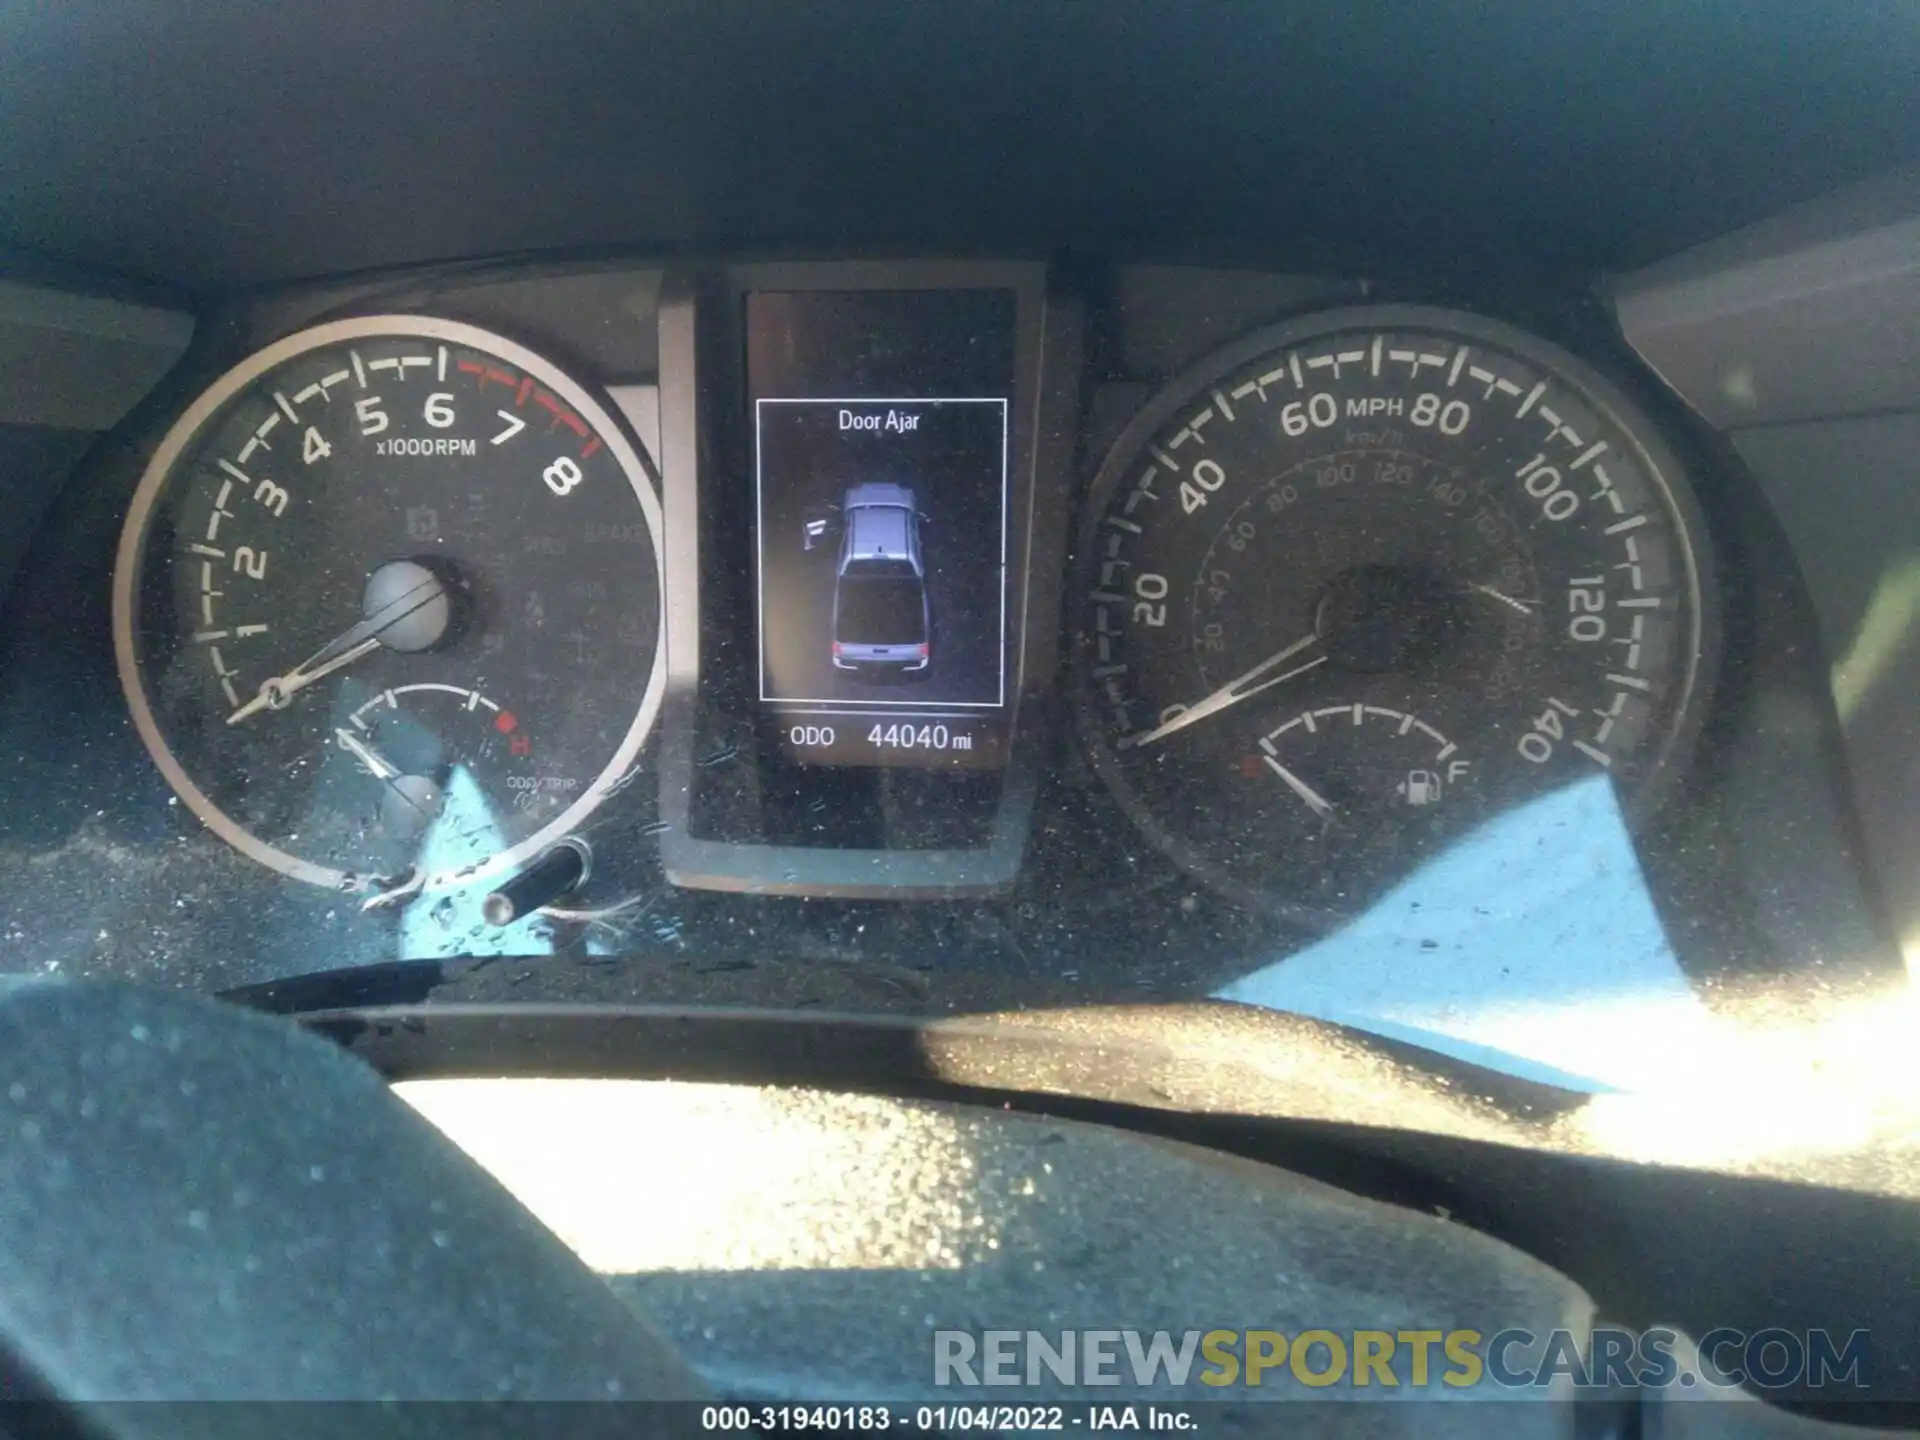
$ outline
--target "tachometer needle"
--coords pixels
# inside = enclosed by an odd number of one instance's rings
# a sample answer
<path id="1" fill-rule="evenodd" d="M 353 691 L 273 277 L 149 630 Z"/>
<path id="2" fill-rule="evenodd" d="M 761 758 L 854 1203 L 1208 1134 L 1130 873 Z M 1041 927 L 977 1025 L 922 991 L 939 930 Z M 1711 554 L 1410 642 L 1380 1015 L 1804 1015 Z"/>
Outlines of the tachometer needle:
<path id="1" fill-rule="evenodd" d="M 417 581 L 284 674 L 263 681 L 254 697 L 227 716 L 226 724 L 235 725 L 266 709 L 284 709 L 293 695 L 380 647 L 382 635 L 429 606 L 446 598 L 446 588 L 438 577 L 422 570 Z M 395 568 L 409 562 L 396 562 Z"/>
<path id="2" fill-rule="evenodd" d="M 1275 676 L 1267 673 L 1316 644 L 1320 637 L 1313 632 L 1270 656 L 1239 676 L 1152 729 L 1118 740 L 1117 748 L 1137 747 L 1153 743 L 1273 686 L 1313 669 L 1328 659 L 1324 654 Z"/>
<path id="3" fill-rule="evenodd" d="M 1270 756 L 1263 755 L 1262 759 L 1309 808 L 1324 821 L 1332 822 L 1336 814 L 1336 808 L 1315 790 L 1286 767 Z"/>
<path id="4" fill-rule="evenodd" d="M 309 662 L 282 676 L 272 678 L 262 683 L 255 697 L 230 714 L 226 721 L 228 725 L 240 723 L 263 709 L 283 709 L 293 695 L 335 671 L 362 658 L 378 647 L 378 638 L 369 638 L 315 666 Z"/>

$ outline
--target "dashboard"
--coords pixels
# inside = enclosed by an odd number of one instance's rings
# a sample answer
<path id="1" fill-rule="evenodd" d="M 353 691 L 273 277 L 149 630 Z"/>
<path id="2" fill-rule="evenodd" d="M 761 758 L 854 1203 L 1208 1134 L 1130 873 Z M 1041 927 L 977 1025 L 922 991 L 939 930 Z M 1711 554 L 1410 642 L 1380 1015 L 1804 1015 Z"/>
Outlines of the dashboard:
<path id="1" fill-rule="evenodd" d="M 1657 947 L 1695 988 L 1789 972 L 1816 986 L 1901 974 L 1914 841 L 1902 561 L 1914 542 L 1899 426 L 1911 424 L 1914 200 L 1894 75 L 1837 66 L 1742 70 L 1743 104 L 1780 107 L 1812 74 L 1808 129 L 1852 146 L 1778 165 L 1679 81 L 1714 36 L 1669 36 L 1676 67 L 1625 84 L 1647 20 L 1578 38 L 1421 31 L 1435 55 L 1482 65 L 1450 92 L 1348 16 L 1214 30 L 1196 19 L 1099 23 L 1098 63 L 1052 65 L 1086 37 L 1053 17 L 1010 18 L 1019 45 L 921 16 L 884 35 L 891 101 L 855 83 L 877 55 L 822 46 L 850 14 L 771 26 L 649 12 L 556 85 L 524 16 L 491 36 L 361 12 L 324 58 L 331 97 L 242 63 L 292 20 L 250 16 L 194 33 L 228 90 L 141 68 L 142 48 L 187 42 L 150 16 L 62 49 L 36 30 L 8 114 L 50 145 L 18 156 L 4 295 L 7 441 L 25 498 L 8 519 L 0 735 L 19 761 L 0 775 L 0 934 L 47 966 L 215 989 L 385 961 L 471 962 L 551 995 L 615 960 L 631 995 L 934 1008 L 1216 995 L 1298 1009 L 1302 977 L 1346 946 L 1383 947 L 1420 976 L 1523 963 L 1547 974 Z M 1152 123 L 1106 84 L 1156 45 L 1195 103 Z M 1571 106 L 1552 142 L 1514 125 L 1526 84 L 1579 73 L 1619 80 Z M 1401 83 L 1397 142 L 1334 77 L 1362 71 Z M 132 86 L 163 145 L 71 107 Z M 957 138 L 969 116 L 1010 143 L 1003 166 Z M 1016 101 L 1043 92 L 1082 128 L 1038 126 Z M 1284 65 L 1280 99 L 1252 84 L 1252 54 Z M 1227 128 L 1223 97 L 1257 94 L 1264 109 Z M 713 122 L 725 114 L 794 117 L 794 131 Z M 107 186 L 62 191 L 54 154 Z M 288 119 L 247 139 L 243 117 L 279 103 Z M 457 76 L 495 76 L 484 105 Z"/>

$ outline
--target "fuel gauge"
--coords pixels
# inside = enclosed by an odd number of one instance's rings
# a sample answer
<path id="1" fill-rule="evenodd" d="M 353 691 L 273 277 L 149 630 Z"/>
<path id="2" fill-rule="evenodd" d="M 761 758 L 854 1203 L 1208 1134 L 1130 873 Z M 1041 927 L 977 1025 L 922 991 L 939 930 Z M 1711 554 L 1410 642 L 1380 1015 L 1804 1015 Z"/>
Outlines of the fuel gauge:
<path id="1" fill-rule="evenodd" d="M 1293 864 L 1308 858 L 1319 888 L 1337 891 L 1390 863 L 1398 873 L 1469 823 L 1480 802 L 1471 755 L 1444 730 L 1411 709 L 1357 699 L 1300 709 L 1257 738 L 1257 751 L 1242 764 L 1244 773 L 1277 788 L 1267 802 L 1272 817 L 1288 835 L 1281 852 Z"/>

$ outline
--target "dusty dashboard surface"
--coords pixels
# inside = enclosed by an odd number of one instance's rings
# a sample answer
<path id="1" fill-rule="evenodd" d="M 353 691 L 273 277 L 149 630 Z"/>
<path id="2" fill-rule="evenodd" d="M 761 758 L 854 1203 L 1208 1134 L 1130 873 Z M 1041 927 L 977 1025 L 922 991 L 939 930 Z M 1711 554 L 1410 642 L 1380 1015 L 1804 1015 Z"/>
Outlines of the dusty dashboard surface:
<path id="1" fill-rule="evenodd" d="M 174 374 L 82 462 L 36 540 L 12 595 L 4 685 L 6 937 L 43 967 L 217 988 L 376 960 L 547 957 L 518 983 L 563 995 L 574 963 L 620 959 L 634 998 L 743 998 L 742 967 L 794 960 L 777 998 L 926 1008 L 1219 995 L 1310 1011 L 1325 966 L 1408 965 L 1451 986 L 1490 961 L 1550 988 L 1555 967 L 1661 950 L 1699 982 L 1803 967 L 1826 983 L 1893 965 L 1860 868 L 1822 637 L 1789 540 L 1741 458 L 1655 379 L 1588 286 L 1496 293 L 1361 278 L 1022 261 L 645 262 L 486 265 L 262 294 L 211 314 Z"/>

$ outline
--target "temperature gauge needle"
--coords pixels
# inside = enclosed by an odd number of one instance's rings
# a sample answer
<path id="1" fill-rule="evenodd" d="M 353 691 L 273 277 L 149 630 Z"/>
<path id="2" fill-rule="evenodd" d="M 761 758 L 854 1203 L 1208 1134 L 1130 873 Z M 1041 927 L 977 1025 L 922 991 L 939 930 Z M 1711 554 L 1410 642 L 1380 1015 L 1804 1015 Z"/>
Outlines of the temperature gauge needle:
<path id="1" fill-rule="evenodd" d="M 1333 805 L 1293 772 L 1270 755 L 1263 755 L 1262 759 L 1309 808 L 1324 821 L 1331 822 L 1337 813 Z"/>
<path id="2" fill-rule="evenodd" d="M 397 778 L 402 772 L 388 760 L 345 728 L 337 728 L 335 733 L 338 744 L 361 763 L 375 778 L 384 782 Z"/>
<path id="3" fill-rule="evenodd" d="M 336 728 L 336 743 L 360 763 L 370 775 L 388 788 L 381 814 L 382 825 L 390 835 L 403 840 L 415 839 L 441 815 L 445 799 L 439 786 L 426 776 L 405 774 L 375 748 L 345 728 Z"/>

